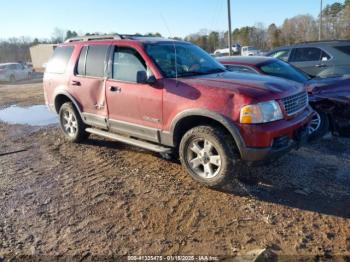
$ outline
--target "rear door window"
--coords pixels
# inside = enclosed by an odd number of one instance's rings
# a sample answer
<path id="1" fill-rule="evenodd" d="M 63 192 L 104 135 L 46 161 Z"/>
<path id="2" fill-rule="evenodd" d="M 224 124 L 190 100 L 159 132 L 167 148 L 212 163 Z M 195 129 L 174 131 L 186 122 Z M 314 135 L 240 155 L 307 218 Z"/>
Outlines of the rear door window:
<path id="1" fill-rule="evenodd" d="M 321 49 L 312 47 L 308 48 L 298 48 L 294 49 L 294 50 L 291 57 L 290 62 L 302 62 L 315 61 L 319 61 L 321 60 L 322 52 L 323 52 Z"/>
<path id="2" fill-rule="evenodd" d="M 74 48 L 75 47 L 69 46 L 63 46 L 65 47 L 60 47 L 56 48 L 53 55 L 49 61 L 46 68 L 46 72 L 51 73 L 57 74 L 61 74 L 65 73 L 68 64 L 73 52 Z"/>
<path id="3" fill-rule="evenodd" d="M 99 77 L 103 77 L 105 76 L 106 68 L 106 60 L 109 47 L 108 45 L 92 45 L 88 47 L 85 65 L 85 74 L 86 76 Z"/>

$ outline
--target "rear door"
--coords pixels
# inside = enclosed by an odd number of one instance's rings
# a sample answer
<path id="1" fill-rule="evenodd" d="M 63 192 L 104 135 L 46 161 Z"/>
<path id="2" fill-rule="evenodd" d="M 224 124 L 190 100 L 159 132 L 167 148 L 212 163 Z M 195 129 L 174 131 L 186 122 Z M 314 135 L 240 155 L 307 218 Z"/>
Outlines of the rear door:
<path id="1" fill-rule="evenodd" d="M 142 71 L 146 71 L 149 77 L 152 74 L 140 52 L 133 48 L 124 46 L 116 46 L 111 53 L 111 68 L 110 77 L 107 81 L 106 86 L 106 96 L 109 114 L 109 126 L 111 131 L 124 133 L 133 136 L 155 142 L 159 142 L 159 132 L 161 128 L 162 118 L 162 89 L 148 84 L 143 84 L 137 83 L 137 72 Z"/>
<path id="2" fill-rule="evenodd" d="M 331 58 L 326 52 L 319 48 L 313 47 L 304 47 L 300 48 L 294 48 L 292 51 L 289 61 L 290 63 L 312 76 L 315 76 L 328 67 Z"/>
<path id="3" fill-rule="evenodd" d="M 95 44 L 97 45 L 86 45 L 81 48 L 80 55 L 75 68 L 75 73 L 70 80 L 70 88 L 80 104 L 82 108 L 82 114 L 85 122 L 90 125 L 103 128 L 107 128 L 107 110 L 105 98 L 105 90 L 107 62 L 108 53 L 110 46 L 101 44 L 101 45 Z"/>

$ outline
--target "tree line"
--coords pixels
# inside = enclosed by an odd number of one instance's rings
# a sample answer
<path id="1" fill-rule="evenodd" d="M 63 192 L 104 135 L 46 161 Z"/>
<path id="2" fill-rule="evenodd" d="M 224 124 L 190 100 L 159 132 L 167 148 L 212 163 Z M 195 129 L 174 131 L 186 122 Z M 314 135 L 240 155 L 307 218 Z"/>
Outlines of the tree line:
<path id="1" fill-rule="evenodd" d="M 301 42 L 318 40 L 319 35 L 320 15 L 317 18 L 307 14 L 305 15 L 299 15 L 286 19 L 280 27 L 273 23 L 266 27 L 263 23 L 258 23 L 253 26 L 247 26 L 234 29 L 232 33 L 233 43 L 238 43 L 243 46 L 250 45 L 258 48 L 262 50 L 268 50 L 280 46 L 293 44 Z M 78 36 L 77 32 L 73 30 L 64 30 L 59 28 L 55 28 L 50 39 L 42 40 L 23 37 L 19 38 L 12 38 L 0 41 L 0 63 L 18 61 L 30 61 L 30 56 L 29 47 L 42 43 L 53 44 L 60 43 L 69 38 Z M 350 0 L 346 0 L 342 3 L 338 2 L 326 6 L 322 11 L 322 39 L 328 40 L 339 39 L 350 39 Z M 212 31 L 204 29 L 198 32 L 185 37 L 183 40 L 191 42 L 201 47 L 208 52 L 213 53 L 216 49 L 227 48 L 228 38 L 228 31 Z M 150 33 L 145 36 L 161 36 L 161 33 Z M 91 32 L 84 35 L 88 35 L 101 34 Z M 173 39 L 182 39 L 178 36 Z"/>

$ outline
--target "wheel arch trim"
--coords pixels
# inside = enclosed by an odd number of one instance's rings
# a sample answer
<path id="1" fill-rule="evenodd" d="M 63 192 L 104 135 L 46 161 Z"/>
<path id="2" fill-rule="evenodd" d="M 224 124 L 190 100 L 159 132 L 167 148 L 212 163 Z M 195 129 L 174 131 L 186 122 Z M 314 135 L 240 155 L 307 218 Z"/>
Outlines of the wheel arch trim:
<path id="1" fill-rule="evenodd" d="M 173 139 L 173 143 L 175 144 L 176 129 L 181 122 L 183 120 L 187 117 L 196 116 L 209 118 L 219 123 L 227 129 L 233 138 L 241 154 L 243 152 L 242 151 L 245 147 L 245 143 L 239 131 L 238 127 L 234 124 L 232 120 L 229 119 L 223 115 L 217 112 L 214 112 L 207 109 L 190 109 L 183 111 L 175 116 L 175 117 L 171 124 L 170 131 L 171 136 Z"/>
<path id="2" fill-rule="evenodd" d="M 57 90 L 54 94 L 54 111 L 55 109 L 56 113 L 60 113 L 59 112 L 58 108 L 56 108 L 56 102 L 58 97 L 61 96 L 66 96 L 74 105 L 78 111 L 81 117 L 82 115 L 81 108 L 79 104 L 70 93 L 65 90 Z"/>

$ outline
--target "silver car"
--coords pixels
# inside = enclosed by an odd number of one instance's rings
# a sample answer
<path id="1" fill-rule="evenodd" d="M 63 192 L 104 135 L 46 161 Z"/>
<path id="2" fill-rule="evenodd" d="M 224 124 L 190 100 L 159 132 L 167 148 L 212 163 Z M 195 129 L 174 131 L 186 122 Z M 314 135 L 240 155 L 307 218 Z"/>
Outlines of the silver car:
<path id="1" fill-rule="evenodd" d="M 32 69 L 20 63 L 8 63 L 4 64 L 0 64 L 0 81 L 15 83 L 17 81 L 23 80 L 27 80 L 32 78 Z"/>
<path id="2" fill-rule="evenodd" d="M 296 67 L 297 67 L 313 77 L 318 75 L 325 70 L 328 69 L 332 70 L 333 74 L 338 75 L 342 74 L 344 67 L 350 67 L 350 40 L 334 40 L 332 41 L 319 41 L 302 43 L 290 46 L 280 47 L 273 50 L 266 55 L 268 56 L 280 59 L 290 63 Z"/>

